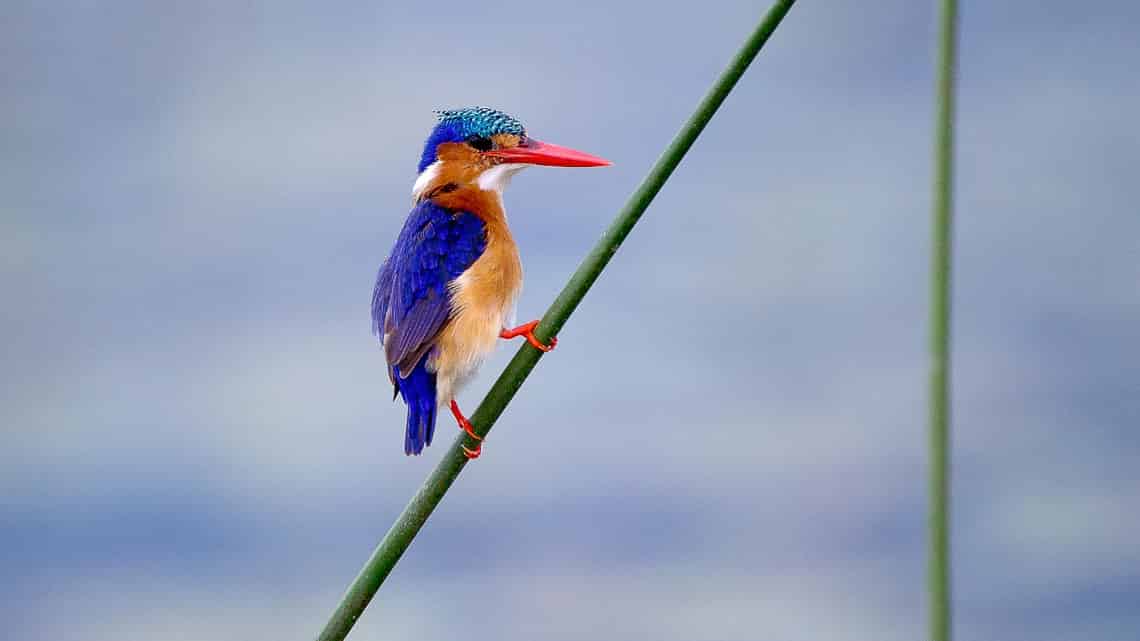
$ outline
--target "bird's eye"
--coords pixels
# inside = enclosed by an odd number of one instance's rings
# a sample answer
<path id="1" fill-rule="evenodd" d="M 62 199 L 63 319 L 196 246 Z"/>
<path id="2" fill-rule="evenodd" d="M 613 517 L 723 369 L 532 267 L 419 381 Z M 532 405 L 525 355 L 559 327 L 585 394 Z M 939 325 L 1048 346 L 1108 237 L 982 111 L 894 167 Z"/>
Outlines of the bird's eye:
<path id="1" fill-rule="evenodd" d="M 479 151 L 483 152 L 491 150 L 494 146 L 494 142 L 488 137 L 471 136 L 467 141 L 470 146 Z"/>

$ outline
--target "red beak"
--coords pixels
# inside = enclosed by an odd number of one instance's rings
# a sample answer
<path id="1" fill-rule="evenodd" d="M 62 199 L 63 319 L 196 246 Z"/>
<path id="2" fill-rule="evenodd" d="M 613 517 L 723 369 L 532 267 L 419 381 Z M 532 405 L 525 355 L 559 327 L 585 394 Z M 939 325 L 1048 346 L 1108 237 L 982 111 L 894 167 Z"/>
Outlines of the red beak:
<path id="1" fill-rule="evenodd" d="M 486 151 L 484 155 L 503 159 L 508 162 L 551 166 L 570 167 L 582 167 L 605 166 L 612 165 L 610 161 L 601 158 L 584 152 L 544 142 L 531 138 L 527 138 L 517 147 Z"/>

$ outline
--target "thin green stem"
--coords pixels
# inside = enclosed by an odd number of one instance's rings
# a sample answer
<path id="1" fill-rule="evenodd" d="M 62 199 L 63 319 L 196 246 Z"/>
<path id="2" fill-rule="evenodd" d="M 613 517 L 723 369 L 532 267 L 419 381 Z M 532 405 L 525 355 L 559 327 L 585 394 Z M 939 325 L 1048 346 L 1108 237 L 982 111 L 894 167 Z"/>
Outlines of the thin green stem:
<path id="1" fill-rule="evenodd" d="M 942 0 L 939 45 L 934 181 L 930 314 L 929 445 L 930 467 L 929 490 L 930 494 L 928 572 L 929 607 L 929 636 L 932 641 L 951 641 L 951 603 L 949 542 L 950 370 L 950 326 L 951 302 L 954 88 L 956 71 L 957 17 L 956 0 Z"/>
<path id="2" fill-rule="evenodd" d="M 545 314 L 534 334 L 543 341 L 558 333 L 676 167 L 794 3 L 794 0 L 778 0 L 769 11 L 701 102 L 574 274 Z M 384 537 L 349 588 L 318 638 L 322 641 L 342 641 L 383 582 L 466 464 L 462 447 L 469 437 L 460 435 Z M 518 351 L 470 418 L 476 432 L 482 436 L 486 435 L 542 356 L 541 352 L 525 344 Z"/>

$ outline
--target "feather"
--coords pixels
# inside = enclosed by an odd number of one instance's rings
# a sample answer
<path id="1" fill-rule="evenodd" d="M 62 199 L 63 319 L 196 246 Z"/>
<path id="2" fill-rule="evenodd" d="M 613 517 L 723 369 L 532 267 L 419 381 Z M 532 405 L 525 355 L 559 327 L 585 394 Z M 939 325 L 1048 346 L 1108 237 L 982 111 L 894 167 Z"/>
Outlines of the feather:
<path id="1" fill-rule="evenodd" d="M 405 453 L 409 455 L 419 455 L 425 447 L 430 445 L 434 434 L 437 407 L 436 390 L 436 375 L 426 369 L 426 359 L 422 359 L 405 378 L 394 367 L 390 368 L 397 381 L 396 389 L 402 396 L 408 408 L 405 439 Z"/>
<path id="2" fill-rule="evenodd" d="M 372 299 L 372 328 L 384 347 L 390 378 L 397 394 L 402 395 L 409 411 L 405 450 L 417 454 L 431 440 L 436 414 L 436 375 L 427 370 L 428 354 L 454 311 L 448 286 L 477 260 L 486 247 L 486 230 L 482 219 L 468 212 L 449 209 L 426 200 L 413 207 L 390 254 L 378 271 Z"/>

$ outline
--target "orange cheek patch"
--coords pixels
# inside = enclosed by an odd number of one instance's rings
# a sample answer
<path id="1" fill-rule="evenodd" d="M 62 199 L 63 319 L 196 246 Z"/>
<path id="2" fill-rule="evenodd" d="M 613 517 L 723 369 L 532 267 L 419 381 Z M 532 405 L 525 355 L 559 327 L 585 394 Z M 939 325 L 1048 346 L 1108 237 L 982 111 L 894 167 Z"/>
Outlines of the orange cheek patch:
<path id="1" fill-rule="evenodd" d="M 521 136 L 513 134 L 500 133 L 502 134 L 496 134 L 491 137 L 497 148 L 513 148 L 518 146 L 521 141 Z"/>
<path id="2" fill-rule="evenodd" d="M 478 161 L 480 154 L 465 143 L 446 142 L 437 146 L 437 159 L 444 162 L 452 162 L 468 164 Z"/>
<path id="3" fill-rule="evenodd" d="M 437 148 L 437 161 L 440 165 L 438 174 L 433 183 L 439 185 L 451 183 L 462 185 L 472 182 L 477 179 L 479 174 L 488 166 L 487 159 L 483 158 L 477 151 L 462 143 L 442 143 Z"/>

